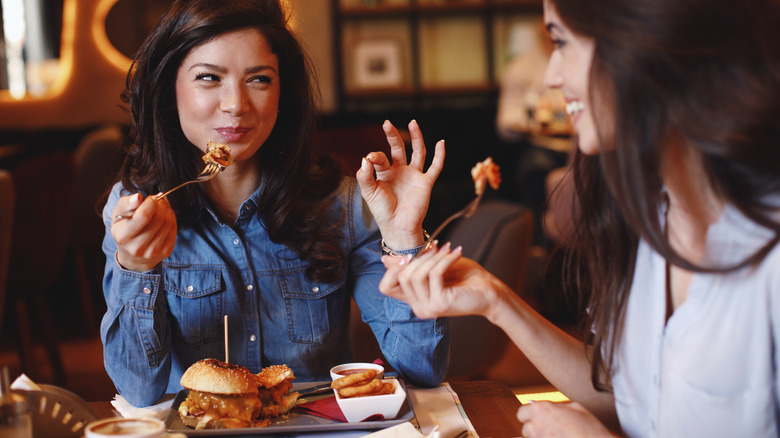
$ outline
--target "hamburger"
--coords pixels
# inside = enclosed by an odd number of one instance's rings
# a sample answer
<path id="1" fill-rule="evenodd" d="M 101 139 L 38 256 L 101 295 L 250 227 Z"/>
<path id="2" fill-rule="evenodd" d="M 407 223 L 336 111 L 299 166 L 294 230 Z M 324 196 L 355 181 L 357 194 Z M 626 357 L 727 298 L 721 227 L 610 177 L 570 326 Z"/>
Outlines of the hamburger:
<path id="1" fill-rule="evenodd" d="M 195 429 L 215 429 L 261 427 L 269 426 L 271 418 L 288 413 L 296 404 L 299 393 L 290 393 L 294 375 L 286 365 L 278 365 L 265 369 L 257 375 L 250 372 L 247 368 L 215 359 L 205 359 L 195 363 L 186 370 L 180 381 L 183 387 L 189 390 L 187 398 L 180 404 L 178 411 L 184 424 Z"/>

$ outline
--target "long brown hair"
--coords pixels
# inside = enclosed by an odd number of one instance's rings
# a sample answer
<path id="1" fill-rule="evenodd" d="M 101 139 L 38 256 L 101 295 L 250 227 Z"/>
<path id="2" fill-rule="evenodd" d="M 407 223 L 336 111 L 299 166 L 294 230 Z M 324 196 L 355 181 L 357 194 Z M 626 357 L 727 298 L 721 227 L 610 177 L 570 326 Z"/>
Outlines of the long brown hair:
<path id="1" fill-rule="evenodd" d="M 768 197 L 780 193 L 780 54 L 780 4 L 775 0 L 752 0 L 746 3 L 729 0 L 549 0 L 567 27 L 577 34 L 595 39 L 595 51 L 590 73 L 590 95 L 599 97 L 589 107 L 597 121 L 602 114 L 615 121 L 608 136 L 602 126 L 597 127 L 603 152 L 596 157 L 576 153 L 572 163 L 577 199 L 575 234 L 566 249 L 565 282 L 568 289 L 576 291 L 586 312 L 584 324 L 593 346 L 593 385 L 598 389 L 607 389 L 601 376 L 612 371 L 614 355 L 622 334 L 622 323 L 634 272 L 639 238 L 643 239 L 671 263 L 695 272 L 722 272 L 759 262 L 776 245 L 780 231 L 775 206 L 769 204 Z M 700 266 L 681 256 L 668 244 L 659 215 L 664 203 L 659 169 L 663 142 L 671 134 L 678 136 L 701 157 L 707 181 L 717 195 L 758 224 L 774 230 L 776 237 L 750 257 L 733 266 Z"/>
<path id="2" fill-rule="evenodd" d="M 334 282 L 343 272 L 346 257 L 338 244 L 340 236 L 335 223 L 339 219 L 329 212 L 332 201 L 329 197 L 338 188 L 341 178 L 339 167 L 326 157 L 314 158 L 312 136 L 316 121 L 317 85 L 310 61 L 296 37 L 288 27 L 288 15 L 277 0 L 180 0 L 173 3 L 144 42 L 133 61 L 122 98 L 128 103 L 132 118 L 131 136 L 124 147 L 125 158 L 121 172 L 121 181 L 128 190 L 150 194 L 166 190 L 197 175 L 202 168 L 201 152 L 186 139 L 179 124 L 175 93 L 176 74 L 183 60 L 192 49 L 224 33 L 247 28 L 257 29 L 265 38 L 278 58 L 281 89 L 277 122 L 268 139 L 255 155 L 260 169 L 259 213 L 272 240 L 286 245 L 311 264 L 307 273 L 312 280 Z M 186 226 L 194 220 L 204 201 L 199 185 L 189 185 L 169 198 L 180 226 Z"/>

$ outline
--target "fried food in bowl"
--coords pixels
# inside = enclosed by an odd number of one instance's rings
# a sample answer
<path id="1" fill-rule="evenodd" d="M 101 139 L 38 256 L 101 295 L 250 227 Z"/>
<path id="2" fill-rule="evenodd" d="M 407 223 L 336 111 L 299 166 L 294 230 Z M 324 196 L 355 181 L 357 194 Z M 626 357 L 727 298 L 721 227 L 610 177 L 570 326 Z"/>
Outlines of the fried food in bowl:
<path id="1" fill-rule="evenodd" d="M 378 382 L 380 387 L 384 387 L 389 386 L 389 393 L 385 393 L 380 395 L 362 395 L 358 394 L 350 397 L 343 397 L 339 394 L 345 389 L 348 390 L 355 387 L 346 387 L 341 390 L 334 389 L 334 393 L 338 404 L 347 421 L 351 423 L 356 422 L 360 422 L 374 416 L 381 415 L 383 420 L 387 420 L 396 418 L 406 398 L 406 392 L 398 380 L 393 378 L 387 379 L 372 379 L 370 385 L 374 382 Z"/>

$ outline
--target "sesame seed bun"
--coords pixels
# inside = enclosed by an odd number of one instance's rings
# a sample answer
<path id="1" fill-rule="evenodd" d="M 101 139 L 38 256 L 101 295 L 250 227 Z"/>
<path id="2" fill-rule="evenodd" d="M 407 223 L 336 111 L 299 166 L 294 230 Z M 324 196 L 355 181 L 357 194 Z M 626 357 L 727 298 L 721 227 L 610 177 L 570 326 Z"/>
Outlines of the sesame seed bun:
<path id="1" fill-rule="evenodd" d="M 226 395 L 235 395 L 258 394 L 258 387 L 257 377 L 246 368 L 232 363 L 226 363 L 216 359 L 203 359 L 190 366 L 182 376 L 180 382 L 183 387 L 195 391 Z"/>

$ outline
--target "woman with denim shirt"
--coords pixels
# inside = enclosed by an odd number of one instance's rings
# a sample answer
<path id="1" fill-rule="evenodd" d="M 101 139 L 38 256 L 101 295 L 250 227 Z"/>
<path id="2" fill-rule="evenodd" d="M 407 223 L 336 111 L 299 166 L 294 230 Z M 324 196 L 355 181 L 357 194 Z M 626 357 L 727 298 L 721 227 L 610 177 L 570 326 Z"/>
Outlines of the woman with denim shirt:
<path id="1" fill-rule="evenodd" d="M 355 298 L 363 319 L 370 325 L 389 364 L 415 385 L 436 386 L 445 374 L 448 349 L 447 320 L 420 320 L 404 302 L 381 295 L 377 286 L 385 270 L 380 260 L 380 232 L 386 248 L 413 250 L 423 243 L 422 221 L 433 184 L 444 162 L 443 142 L 438 143 L 432 165 L 424 173 L 425 149 L 418 125 L 410 122 L 413 153 L 408 165 L 403 141 L 389 121 L 384 124 L 394 164 L 383 153 L 369 153 L 358 173 L 367 203 L 363 201 L 355 178 L 344 178 L 333 161 L 315 157 L 310 147 L 316 113 L 314 84 L 307 57 L 287 25 L 287 17 L 278 0 L 181 0 L 174 3 L 142 45 L 129 72 L 123 99 L 128 103 L 133 123 L 118 184 L 113 187 L 103 212 L 106 233 L 103 246 L 107 259 L 103 285 L 107 308 L 101 327 L 105 367 L 122 396 L 137 407 L 153 404 L 164 394 L 180 391 L 180 374 L 198 359 L 224 357 L 223 315 L 229 315 L 229 359 L 256 372 L 268 365 L 287 364 L 300 380 L 328 380 L 330 366 L 352 360 L 349 339 L 350 298 Z M 197 175 L 203 167 L 201 157 L 209 140 L 230 146 L 234 162 L 210 181 L 189 185 L 162 199 L 151 197 Z M 390 184 L 402 178 L 409 185 Z"/>

